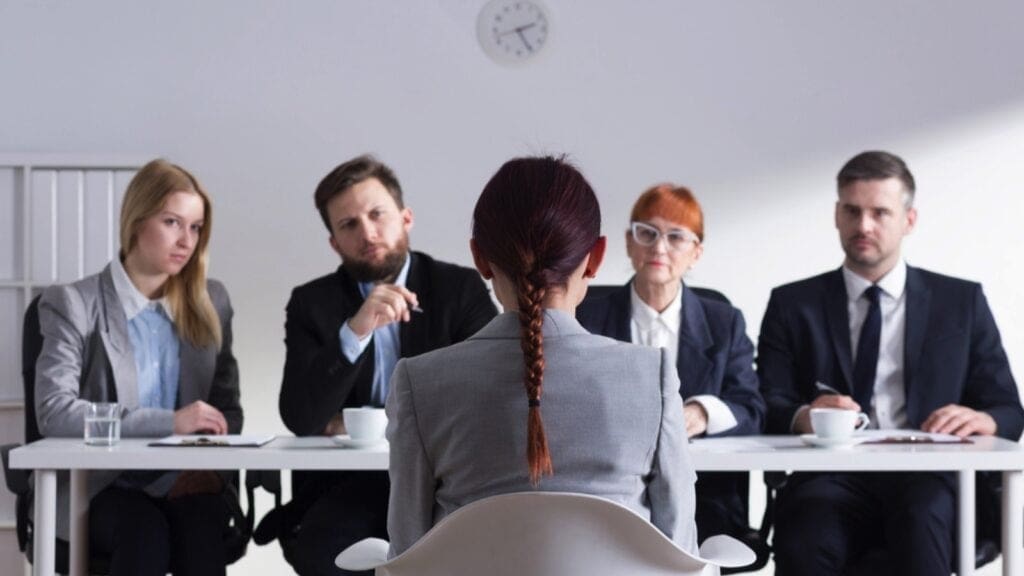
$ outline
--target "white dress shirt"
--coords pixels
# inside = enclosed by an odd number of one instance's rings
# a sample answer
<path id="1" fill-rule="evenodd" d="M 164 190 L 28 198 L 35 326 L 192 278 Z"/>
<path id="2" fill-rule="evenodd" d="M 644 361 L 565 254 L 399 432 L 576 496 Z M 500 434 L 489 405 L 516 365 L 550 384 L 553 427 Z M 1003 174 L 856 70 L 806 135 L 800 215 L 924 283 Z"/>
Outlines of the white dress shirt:
<path id="1" fill-rule="evenodd" d="M 676 365 L 679 345 L 679 334 L 682 317 L 682 283 L 679 292 L 664 311 L 659 312 L 644 302 L 636 291 L 635 285 L 631 285 L 631 343 L 654 347 L 665 348 L 672 365 Z M 690 397 L 684 399 L 684 404 L 697 403 L 706 411 L 708 420 L 706 434 L 717 434 L 735 427 L 738 423 L 733 413 L 723 401 L 714 395 L 703 394 Z"/>
<path id="2" fill-rule="evenodd" d="M 906 316 L 906 294 L 905 290 L 907 269 L 906 263 L 901 260 L 894 268 L 876 283 L 881 290 L 879 301 L 881 316 L 881 329 L 878 360 L 871 407 L 861 407 L 872 419 L 870 427 L 884 429 L 907 427 L 905 387 L 904 382 L 904 359 Z M 870 305 L 863 293 L 872 283 L 843 266 L 842 271 L 848 298 L 848 311 L 850 326 L 851 360 L 856 363 L 857 345 Z"/>

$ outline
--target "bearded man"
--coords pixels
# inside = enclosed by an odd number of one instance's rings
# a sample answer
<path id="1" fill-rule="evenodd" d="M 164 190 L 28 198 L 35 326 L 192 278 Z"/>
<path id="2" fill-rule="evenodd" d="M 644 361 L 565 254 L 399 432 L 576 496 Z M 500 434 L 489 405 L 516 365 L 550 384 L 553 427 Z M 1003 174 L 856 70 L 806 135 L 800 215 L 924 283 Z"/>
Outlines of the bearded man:
<path id="1" fill-rule="evenodd" d="M 397 360 L 466 340 L 498 313 L 486 287 L 476 270 L 438 261 L 425 254 L 409 250 L 409 233 L 414 221 L 412 210 L 404 205 L 400 185 L 391 168 L 365 154 L 339 165 L 320 182 L 313 198 L 329 234 L 329 245 L 342 258 L 341 266 L 334 272 L 295 288 L 286 309 L 286 360 L 279 402 L 280 415 L 286 426 L 298 436 L 344 434 L 341 412 L 343 407 L 383 406 L 388 392 L 388 382 Z M 386 526 L 389 485 L 387 472 L 296 472 L 293 476 L 293 500 L 277 520 L 286 557 L 300 575 L 345 574 L 333 565 L 335 556 L 348 545 L 367 537 L 387 538 Z"/>

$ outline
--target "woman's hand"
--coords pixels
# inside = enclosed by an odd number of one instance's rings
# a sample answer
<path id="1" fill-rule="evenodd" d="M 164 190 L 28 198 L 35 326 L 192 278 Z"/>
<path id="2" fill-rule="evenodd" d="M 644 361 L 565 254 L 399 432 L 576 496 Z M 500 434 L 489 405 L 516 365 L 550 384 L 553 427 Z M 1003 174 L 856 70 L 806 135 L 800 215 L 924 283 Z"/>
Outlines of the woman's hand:
<path id="1" fill-rule="evenodd" d="M 215 435 L 226 434 L 228 430 L 226 419 L 220 411 L 205 402 L 198 400 L 174 412 L 174 419 L 173 434 L 184 434 L 203 433 Z"/>
<path id="2" fill-rule="evenodd" d="M 688 437 L 693 437 L 702 434 L 707 430 L 708 418 L 705 408 L 699 402 L 691 402 L 684 405 L 684 415 L 686 424 L 686 428 Z"/>

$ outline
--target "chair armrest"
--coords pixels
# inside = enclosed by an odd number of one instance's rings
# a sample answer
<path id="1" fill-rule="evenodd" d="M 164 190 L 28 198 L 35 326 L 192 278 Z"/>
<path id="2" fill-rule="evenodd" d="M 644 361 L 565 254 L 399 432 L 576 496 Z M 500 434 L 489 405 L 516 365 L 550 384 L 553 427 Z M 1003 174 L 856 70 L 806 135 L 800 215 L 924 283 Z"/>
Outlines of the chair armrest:
<path id="1" fill-rule="evenodd" d="M 701 559 L 710 564 L 722 567 L 733 567 L 746 566 L 756 561 L 756 556 L 753 550 L 735 538 L 725 535 L 717 535 L 708 538 L 699 546 L 699 555 Z"/>
<path id="2" fill-rule="evenodd" d="M 389 542 L 378 538 L 368 538 L 355 543 L 344 550 L 336 557 L 335 564 L 340 568 L 352 571 L 358 571 L 371 570 L 386 563 L 389 546 Z"/>

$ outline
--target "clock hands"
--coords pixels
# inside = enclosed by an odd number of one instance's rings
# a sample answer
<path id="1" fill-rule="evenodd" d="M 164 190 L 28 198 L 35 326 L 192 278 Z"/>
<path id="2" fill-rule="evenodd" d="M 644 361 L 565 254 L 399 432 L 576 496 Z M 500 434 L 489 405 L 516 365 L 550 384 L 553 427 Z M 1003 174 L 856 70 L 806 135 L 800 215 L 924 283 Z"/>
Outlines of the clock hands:
<path id="1" fill-rule="evenodd" d="M 528 51 L 533 52 L 534 49 L 525 36 L 524 31 L 536 26 L 536 23 L 529 23 L 497 34 L 498 38 L 515 33 L 517 35 Z"/>

